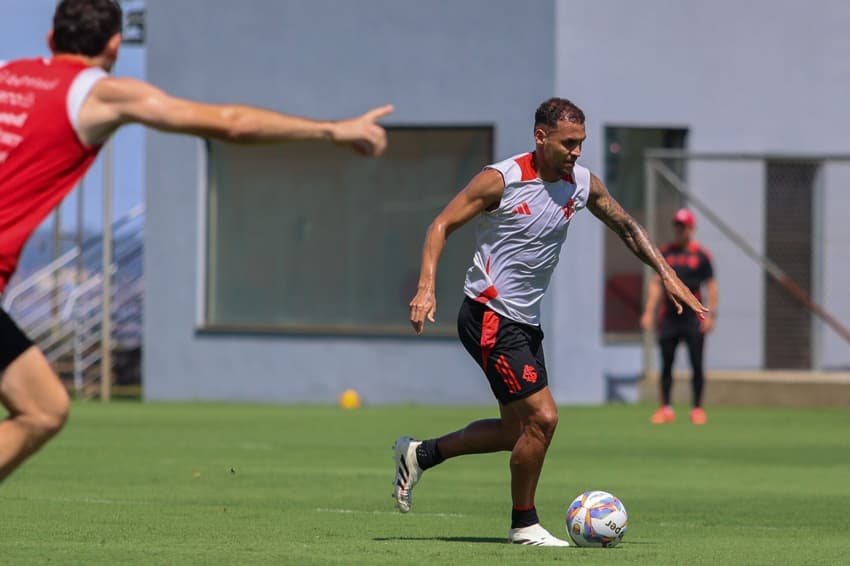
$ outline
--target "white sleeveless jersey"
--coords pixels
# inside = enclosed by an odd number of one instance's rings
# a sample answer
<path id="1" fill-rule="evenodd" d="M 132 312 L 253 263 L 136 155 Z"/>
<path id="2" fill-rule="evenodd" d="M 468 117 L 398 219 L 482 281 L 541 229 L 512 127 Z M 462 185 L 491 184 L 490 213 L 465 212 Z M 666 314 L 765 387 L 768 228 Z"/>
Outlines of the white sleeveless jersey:
<path id="1" fill-rule="evenodd" d="M 472 265 L 467 272 L 464 291 L 467 296 L 486 305 L 500 315 L 519 322 L 532 325 L 540 325 L 540 304 L 554 269 L 558 262 L 561 248 L 567 234 L 569 224 L 575 212 L 586 207 L 590 188 L 590 171 L 576 164 L 572 174 L 554 182 L 543 181 L 537 175 L 533 165 L 533 153 L 525 153 L 485 167 L 501 172 L 506 188 L 497 209 L 480 214 L 476 229 L 476 249 Z"/>

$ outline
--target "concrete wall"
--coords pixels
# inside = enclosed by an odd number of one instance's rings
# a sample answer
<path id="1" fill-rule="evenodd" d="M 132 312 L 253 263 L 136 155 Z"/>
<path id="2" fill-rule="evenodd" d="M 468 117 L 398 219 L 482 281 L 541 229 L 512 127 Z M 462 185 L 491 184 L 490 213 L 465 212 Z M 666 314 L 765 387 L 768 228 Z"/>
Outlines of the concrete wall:
<path id="1" fill-rule="evenodd" d="M 697 151 L 743 151 L 797 153 L 850 152 L 850 143 L 841 120 L 835 119 L 850 80 L 850 61 L 843 55 L 850 51 L 850 6 L 840 0 L 814 0 L 803 6 L 790 0 L 768 2 L 743 2 L 720 0 L 710 3 L 677 2 L 669 0 L 648 0 L 641 2 L 557 2 L 557 92 L 576 99 L 586 109 L 593 128 L 602 128 L 606 123 L 685 126 L 690 128 L 690 149 Z M 602 137 L 596 134 L 589 140 L 591 165 L 598 166 Z"/>
<path id="2" fill-rule="evenodd" d="M 718 283 L 720 298 L 716 326 L 706 343 L 705 356 L 706 366 L 713 369 L 758 369 L 764 366 L 764 271 L 739 248 L 706 219 L 700 219 L 695 237 L 713 254 L 713 265 Z M 765 201 L 765 168 L 763 162 L 701 161 L 692 164 L 688 172 L 689 186 L 697 198 L 704 202 L 758 253 L 763 254 L 765 250 L 765 220 L 762 211 Z M 678 359 L 684 364 L 687 360 L 684 346 Z"/>
<path id="3" fill-rule="evenodd" d="M 824 168 L 816 195 L 816 215 L 815 220 L 817 241 L 821 243 L 824 253 L 816 257 L 815 272 L 816 299 L 838 320 L 846 327 L 850 327 L 850 223 L 847 219 L 847 212 L 850 208 L 850 164 L 833 163 Z M 823 369 L 850 369 L 850 346 L 831 328 L 821 321 L 817 321 L 815 325 L 816 331 L 816 353 Z"/>

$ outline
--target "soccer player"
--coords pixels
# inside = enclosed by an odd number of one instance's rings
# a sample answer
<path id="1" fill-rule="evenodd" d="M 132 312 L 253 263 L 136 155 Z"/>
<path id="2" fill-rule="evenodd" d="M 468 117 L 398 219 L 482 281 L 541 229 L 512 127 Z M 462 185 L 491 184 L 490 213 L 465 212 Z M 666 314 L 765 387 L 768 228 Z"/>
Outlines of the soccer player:
<path id="1" fill-rule="evenodd" d="M 689 420 L 696 425 L 706 425 L 707 419 L 702 403 L 704 382 L 703 365 L 703 349 L 705 336 L 713 330 L 718 302 L 718 288 L 714 275 L 710 253 L 693 239 L 696 220 L 694 214 L 688 209 L 684 208 L 677 211 L 673 218 L 675 236 L 673 241 L 661 247 L 661 252 L 678 276 L 697 297 L 701 297 L 701 287 L 705 286 L 709 311 L 702 319 L 698 318 L 691 312 L 685 312 L 678 316 L 669 300 L 664 301 L 659 318 L 658 336 L 662 362 L 660 387 L 661 405 L 650 418 L 653 424 L 664 424 L 675 421 L 675 414 L 671 404 L 671 393 L 673 381 L 672 369 L 678 344 L 683 340 L 687 345 L 692 371 L 692 406 Z M 645 329 L 651 329 L 655 323 L 655 313 L 661 298 L 661 286 L 657 277 L 653 277 L 649 284 L 645 309 L 641 318 L 641 326 Z"/>
<path id="2" fill-rule="evenodd" d="M 380 155 L 386 147 L 386 132 L 376 121 L 392 112 L 392 106 L 376 108 L 358 117 L 340 121 L 317 121 L 241 105 L 212 105 L 176 98 L 143 81 L 108 76 L 120 52 L 122 12 L 114 0 L 62 0 L 57 6 L 48 40 L 53 57 L 0 62 L 0 293 L 16 269 L 21 251 L 30 234 L 80 180 L 109 136 L 124 124 L 139 123 L 162 131 L 184 133 L 241 143 L 282 142 L 292 140 L 325 140 L 350 147 L 363 155 Z M 0 425 L 0 481 L 11 473 L 16 467 L 62 428 L 70 408 L 67 393 L 41 352 L 7 315 L 0 309 L 0 401 L 10 414 Z"/>
<path id="3" fill-rule="evenodd" d="M 433 322 L 436 310 L 435 281 L 438 261 L 449 234 L 477 216 L 477 243 L 472 266 L 468 269 L 464 288 L 465 298 L 458 315 L 458 331 L 462 344 L 483 370 L 499 405 L 500 417 L 472 422 L 463 429 L 422 442 L 403 435 L 394 444 L 395 473 L 393 495 L 400 512 L 409 512 L 412 502 L 412 491 L 424 471 L 449 458 L 468 454 L 510 451 L 512 517 L 508 540 L 513 543 L 541 546 L 570 546 L 552 535 L 539 524 L 534 498 L 545 455 L 558 423 L 558 410 L 547 384 L 548 377 L 543 354 L 540 305 L 574 214 L 586 207 L 618 234 L 635 255 L 655 269 L 676 310 L 684 305 L 701 315 L 706 310 L 676 275 L 650 241 L 644 229 L 611 197 L 601 180 L 577 163 L 586 137 L 584 112 L 567 99 L 553 98 L 542 103 L 536 111 L 533 133 L 535 150 L 488 166 L 462 189 L 428 227 L 424 245 L 418 291 L 410 303 L 410 320 L 416 333 L 422 335 L 426 320 Z"/>

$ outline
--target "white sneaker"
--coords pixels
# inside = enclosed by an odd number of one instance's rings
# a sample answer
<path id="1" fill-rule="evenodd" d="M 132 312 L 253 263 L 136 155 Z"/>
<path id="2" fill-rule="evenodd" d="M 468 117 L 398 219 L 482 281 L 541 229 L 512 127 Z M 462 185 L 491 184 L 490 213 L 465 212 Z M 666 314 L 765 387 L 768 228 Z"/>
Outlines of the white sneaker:
<path id="1" fill-rule="evenodd" d="M 422 443 L 410 437 L 403 436 L 398 438 L 394 443 L 395 479 L 393 485 L 393 496 L 397 507 L 403 514 L 410 511 L 412 500 L 412 489 L 418 482 L 423 472 L 419 466 L 416 454 L 416 448 Z"/>
<path id="2" fill-rule="evenodd" d="M 508 542 L 515 544 L 531 545 L 536 546 L 565 547 L 571 546 L 568 542 L 557 538 L 552 535 L 538 523 L 526 527 L 518 528 L 509 530 Z"/>

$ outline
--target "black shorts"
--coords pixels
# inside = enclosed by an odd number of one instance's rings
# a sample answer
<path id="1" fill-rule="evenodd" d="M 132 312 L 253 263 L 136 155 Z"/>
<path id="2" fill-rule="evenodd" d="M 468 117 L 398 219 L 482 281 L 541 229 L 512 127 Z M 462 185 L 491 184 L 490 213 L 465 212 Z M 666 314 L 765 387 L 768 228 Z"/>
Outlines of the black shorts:
<path id="1" fill-rule="evenodd" d="M 492 391 L 502 405 L 526 397 L 547 386 L 548 382 L 542 345 L 543 333 L 539 327 L 521 323 L 505 318 L 485 306 L 467 297 L 461 306 L 458 317 L 458 331 L 460 339 L 466 349 L 486 374 Z"/>
<path id="2" fill-rule="evenodd" d="M 20 329 L 3 309 L 0 309 L 0 378 L 2 378 L 2 374 L 9 365 L 34 344 Z"/>

